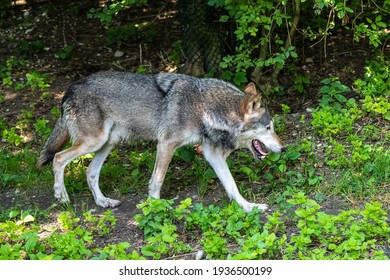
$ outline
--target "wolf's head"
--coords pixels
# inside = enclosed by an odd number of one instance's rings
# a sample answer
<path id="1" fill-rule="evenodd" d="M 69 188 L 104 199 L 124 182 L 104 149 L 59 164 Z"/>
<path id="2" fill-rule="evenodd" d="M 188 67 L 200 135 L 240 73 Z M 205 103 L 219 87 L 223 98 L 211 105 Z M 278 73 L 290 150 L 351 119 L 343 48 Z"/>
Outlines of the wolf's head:
<path id="1" fill-rule="evenodd" d="M 260 160 L 268 156 L 268 151 L 276 152 L 280 152 L 285 149 L 278 135 L 275 133 L 272 118 L 268 109 L 262 103 L 262 97 L 256 90 L 254 83 L 249 83 L 245 89 L 247 95 L 240 105 L 240 115 L 244 122 L 243 128 L 238 142 L 240 146 L 247 146 L 255 158 Z"/>

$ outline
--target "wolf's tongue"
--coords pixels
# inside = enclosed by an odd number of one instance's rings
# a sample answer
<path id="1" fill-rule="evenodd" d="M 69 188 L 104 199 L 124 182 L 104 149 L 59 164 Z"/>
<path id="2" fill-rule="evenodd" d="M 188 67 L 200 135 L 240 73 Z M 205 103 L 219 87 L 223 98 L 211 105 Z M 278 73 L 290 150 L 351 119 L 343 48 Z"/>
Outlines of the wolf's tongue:
<path id="1" fill-rule="evenodd" d="M 268 156 L 269 154 L 264 151 L 262 146 L 262 142 L 260 140 L 256 139 L 255 138 L 252 142 L 252 145 L 255 150 L 261 155 L 264 156 Z"/>

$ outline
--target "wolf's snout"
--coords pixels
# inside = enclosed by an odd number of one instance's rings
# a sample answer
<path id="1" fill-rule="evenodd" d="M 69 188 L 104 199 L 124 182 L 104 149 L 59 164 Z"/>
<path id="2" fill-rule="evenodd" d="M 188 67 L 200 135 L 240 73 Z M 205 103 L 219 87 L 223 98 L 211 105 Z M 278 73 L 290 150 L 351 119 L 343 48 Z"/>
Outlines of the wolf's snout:
<path id="1" fill-rule="evenodd" d="M 287 147 L 283 146 L 281 149 L 281 152 L 286 152 L 287 151 Z"/>

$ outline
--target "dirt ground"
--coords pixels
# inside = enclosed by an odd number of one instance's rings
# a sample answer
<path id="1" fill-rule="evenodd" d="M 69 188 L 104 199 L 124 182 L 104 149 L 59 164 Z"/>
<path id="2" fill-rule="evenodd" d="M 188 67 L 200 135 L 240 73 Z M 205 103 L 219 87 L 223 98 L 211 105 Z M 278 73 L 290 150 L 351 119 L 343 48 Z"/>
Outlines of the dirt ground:
<path id="1" fill-rule="evenodd" d="M 0 104 L 1 114 L 10 125 L 14 124 L 21 109 L 28 109 L 30 103 L 35 103 L 35 114 L 51 119 L 50 111 L 52 107 L 59 106 L 63 93 L 73 81 L 99 70 L 107 69 L 129 71 L 135 71 L 141 66 L 149 72 L 166 71 L 175 66 L 168 59 L 174 43 L 180 39 L 180 31 L 174 8 L 171 4 L 151 6 L 140 15 L 139 10 L 116 18 L 117 23 L 129 23 L 151 21 L 155 23 L 156 30 L 153 36 L 138 36 L 132 41 L 117 45 L 107 46 L 106 31 L 98 21 L 86 18 L 86 13 L 91 7 L 85 0 L 77 4 L 66 4 L 51 6 L 45 0 L 31 9 L 27 6 L 14 7 L 0 28 L 0 62 L 4 62 L 9 55 L 18 55 L 17 49 L 23 40 L 41 40 L 45 47 L 41 52 L 32 54 L 29 58 L 29 67 L 47 74 L 51 82 L 50 91 L 55 95 L 54 99 L 42 100 L 37 92 L 22 93 L 16 98 L 14 93 L 5 91 L 5 101 Z M 364 45 L 355 45 L 352 38 L 335 31 L 334 35 L 328 37 L 326 48 L 322 43 L 311 47 L 309 43 L 298 37 L 296 43 L 302 59 L 297 65 L 297 72 L 311 76 L 311 84 L 302 95 L 293 94 L 290 89 L 294 82 L 290 75 L 282 73 L 279 80 L 287 94 L 276 96 L 274 100 L 269 100 L 269 105 L 276 113 L 280 113 L 280 103 L 288 104 L 292 109 L 292 113 L 287 116 L 288 120 L 285 135 L 280 136 L 287 145 L 296 139 L 309 136 L 304 124 L 299 121 L 302 114 L 306 116 L 306 122 L 310 121 L 310 115 L 306 110 L 314 106 L 321 79 L 336 75 L 346 86 L 363 75 L 365 60 L 371 55 Z M 138 212 L 136 205 L 147 196 L 126 196 L 120 197 L 122 204 L 113 210 L 117 219 L 117 225 L 109 238 L 100 240 L 101 244 L 129 241 L 133 248 L 142 247 L 142 231 L 137 227 L 133 217 Z M 51 189 L 43 188 L 33 193 L 22 193 L 8 188 L 0 197 L 0 205 L 5 209 L 18 205 L 37 206 L 41 209 L 47 209 L 56 204 Z M 205 197 L 199 199 L 196 187 L 192 186 L 185 190 L 163 190 L 163 198 L 174 198 L 178 201 L 191 196 L 195 202 L 210 203 L 219 203 L 227 199 L 222 187 L 208 192 Z M 86 193 L 79 196 L 70 198 L 75 208 L 81 211 L 92 208 L 97 214 L 106 211 L 95 206 L 90 193 Z M 66 45 L 75 46 L 69 59 L 62 61 L 56 58 L 56 53 Z M 331 200 L 322 206 L 330 212 L 336 212 L 344 207 L 343 201 Z M 115 199 L 116 193 L 107 194 Z M 21 72 L 16 74 L 22 77 L 26 74 Z M 61 206 L 54 206 L 55 209 L 61 210 Z M 34 148 L 38 149 L 42 148 L 37 144 Z"/>

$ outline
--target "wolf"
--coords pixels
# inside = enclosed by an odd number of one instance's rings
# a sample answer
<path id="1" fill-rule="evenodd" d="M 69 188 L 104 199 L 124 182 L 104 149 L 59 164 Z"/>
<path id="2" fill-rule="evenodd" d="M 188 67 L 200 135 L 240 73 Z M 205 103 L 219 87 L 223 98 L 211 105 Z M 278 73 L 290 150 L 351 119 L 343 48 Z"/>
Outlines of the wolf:
<path id="1" fill-rule="evenodd" d="M 106 158 L 117 142 L 128 140 L 157 141 L 157 154 L 153 171 L 149 184 L 149 195 L 155 198 L 159 197 L 168 166 L 176 149 L 185 145 L 200 144 L 205 158 L 214 170 L 226 191 L 229 198 L 235 200 L 247 213 L 255 207 L 266 211 L 267 205 L 248 202 L 239 192 L 234 179 L 225 160 L 233 150 L 247 147 L 256 159 L 260 160 L 268 156 L 269 151 L 278 153 L 285 149 L 274 129 L 274 125 L 269 111 L 263 103 L 261 94 L 257 92 L 255 84 L 249 83 L 243 92 L 230 83 L 212 78 L 200 78 L 174 73 L 161 73 L 150 75 L 110 71 L 102 71 L 91 75 L 71 85 L 65 93 L 62 101 L 61 116 L 57 121 L 52 133 L 45 144 L 36 165 L 38 169 L 52 161 L 54 174 L 54 196 L 61 202 L 69 202 L 69 197 L 64 184 L 64 168 L 73 160 L 88 153 L 95 153 L 86 172 L 88 185 L 93 194 L 96 205 L 103 207 L 117 207 L 120 201 L 105 197 L 99 187 L 99 174 Z M 70 139 L 72 146 L 63 150 Z"/>

